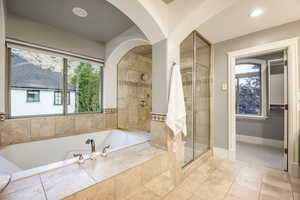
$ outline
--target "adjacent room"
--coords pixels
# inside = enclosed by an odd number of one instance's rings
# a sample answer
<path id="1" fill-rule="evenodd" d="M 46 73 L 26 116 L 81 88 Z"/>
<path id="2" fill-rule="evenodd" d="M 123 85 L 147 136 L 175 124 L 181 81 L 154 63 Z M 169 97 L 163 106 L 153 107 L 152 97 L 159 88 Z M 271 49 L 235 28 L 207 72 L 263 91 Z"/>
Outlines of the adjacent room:
<path id="1" fill-rule="evenodd" d="M 287 90 L 285 74 L 287 75 L 288 66 L 285 64 L 284 57 L 285 51 L 281 51 L 268 54 L 254 56 L 236 59 L 235 75 L 236 83 L 236 123 L 237 145 L 237 159 L 248 162 L 261 164 L 273 168 L 281 170 L 287 170 L 287 160 L 284 159 L 285 155 L 284 150 L 284 140 L 287 139 L 285 130 L 287 114 L 285 114 L 287 99 L 285 90 Z"/>

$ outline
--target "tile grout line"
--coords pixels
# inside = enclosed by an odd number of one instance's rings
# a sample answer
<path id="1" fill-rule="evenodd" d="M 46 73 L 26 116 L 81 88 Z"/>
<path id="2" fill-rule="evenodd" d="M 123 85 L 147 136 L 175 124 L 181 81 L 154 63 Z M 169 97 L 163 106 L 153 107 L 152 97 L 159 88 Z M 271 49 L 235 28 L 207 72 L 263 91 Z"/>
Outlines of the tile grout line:
<path id="1" fill-rule="evenodd" d="M 263 183 L 263 179 L 265 175 L 265 173 L 261 178 L 259 191 L 258 200 L 262 199 L 261 198 L 261 194 Z"/>
<path id="2" fill-rule="evenodd" d="M 38 175 L 41 183 L 44 194 L 44 195 L 46 199 L 47 200 L 48 200 L 48 199 L 44 185 L 40 174 Z"/>
<path id="3" fill-rule="evenodd" d="M 223 200 L 226 198 L 229 193 L 229 192 L 231 189 L 234 183 L 237 179 L 237 178 L 240 174 L 241 173 L 241 169 L 239 169 L 239 171 L 232 182 L 229 188 L 225 194 L 225 197 L 224 195 Z"/>

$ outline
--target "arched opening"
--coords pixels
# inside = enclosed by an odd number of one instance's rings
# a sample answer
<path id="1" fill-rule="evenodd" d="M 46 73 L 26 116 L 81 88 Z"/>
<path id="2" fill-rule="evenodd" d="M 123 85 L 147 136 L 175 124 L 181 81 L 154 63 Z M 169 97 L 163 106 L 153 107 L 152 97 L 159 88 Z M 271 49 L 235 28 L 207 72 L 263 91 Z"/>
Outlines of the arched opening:
<path id="1" fill-rule="evenodd" d="M 128 130 L 134 130 L 150 132 L 151 113 L 152 107 L 152 50 L 151 45 L 142 45 L 144 46 L 139 46 L 132 49 L 121 59 L 117 66 L 118 70 L 117 75 L 117 94 L 118 122 L 118 128 Z"/>

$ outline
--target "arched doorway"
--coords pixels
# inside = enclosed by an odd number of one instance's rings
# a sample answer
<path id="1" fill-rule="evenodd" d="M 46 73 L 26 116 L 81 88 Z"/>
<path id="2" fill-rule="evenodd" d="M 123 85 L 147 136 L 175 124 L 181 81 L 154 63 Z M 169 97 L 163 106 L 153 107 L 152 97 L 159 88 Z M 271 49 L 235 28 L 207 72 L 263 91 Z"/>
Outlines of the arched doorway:
<path id="1" fill-rule="evenodd" d="M 152 107 L 152 49 L 150 45 L 143 45 L 132 49 L 121 59 L 118 65 L 118 84 L 117 97 L 118 119 L 118 128 L 128 130 L 136 130 L 150 132 L 151 113 Z"/>

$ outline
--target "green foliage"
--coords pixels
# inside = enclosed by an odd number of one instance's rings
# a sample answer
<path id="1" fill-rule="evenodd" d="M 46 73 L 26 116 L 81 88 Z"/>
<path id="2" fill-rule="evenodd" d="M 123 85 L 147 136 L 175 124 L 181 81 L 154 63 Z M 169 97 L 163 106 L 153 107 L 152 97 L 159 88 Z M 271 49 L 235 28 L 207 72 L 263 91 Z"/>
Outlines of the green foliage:
<path id="1" fill-rule="evenodd" d="M 100 81 L 100 71 L 93 68 L 91 64 L 81 62 L 78 66 L 74 71 L 74 75 L 72 76 L 71 81 L 72 86 L 76 89 L 77 93 L 77 106 L 78 112 L 92 112 L 99 111 L 100 107 L 99 103 Z"/>

